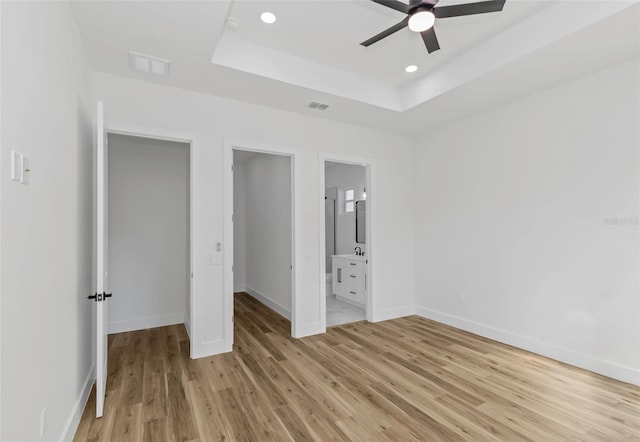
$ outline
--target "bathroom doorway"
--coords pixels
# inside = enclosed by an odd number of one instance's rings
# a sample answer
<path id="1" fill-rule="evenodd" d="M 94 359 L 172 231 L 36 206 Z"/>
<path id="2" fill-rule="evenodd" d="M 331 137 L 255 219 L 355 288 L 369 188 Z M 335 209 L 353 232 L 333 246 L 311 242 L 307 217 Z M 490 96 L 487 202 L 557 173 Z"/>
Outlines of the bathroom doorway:
<path id="1" fill-rule="evenodd" d="M 360 321 L 367 319 L 368 293 L 368 276 L 367 225 L 366 214 L 368 173 L 366 165 L 325 160 L 324 165 L 325 207 L 324 226 L 326 305 L 326 326 L 330 327 Z"/>

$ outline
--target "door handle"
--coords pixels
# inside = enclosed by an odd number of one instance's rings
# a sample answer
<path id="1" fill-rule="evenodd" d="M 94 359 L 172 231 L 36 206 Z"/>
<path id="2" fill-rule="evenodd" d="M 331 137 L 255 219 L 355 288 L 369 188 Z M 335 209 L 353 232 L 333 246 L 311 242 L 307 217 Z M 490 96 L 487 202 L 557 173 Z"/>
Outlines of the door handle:
<path id="1" fill-rule="evenodd" d="M 105 298 L 110 298 L 112 297 L 112 293 L 108 293 L 104 292 L 102 293 L 98 293 L 91 295 L 90 295 L 86 298 L 91 299 L 92 299 L 96 302 L 101 302 L 105 300 L 107 299 Z"/>

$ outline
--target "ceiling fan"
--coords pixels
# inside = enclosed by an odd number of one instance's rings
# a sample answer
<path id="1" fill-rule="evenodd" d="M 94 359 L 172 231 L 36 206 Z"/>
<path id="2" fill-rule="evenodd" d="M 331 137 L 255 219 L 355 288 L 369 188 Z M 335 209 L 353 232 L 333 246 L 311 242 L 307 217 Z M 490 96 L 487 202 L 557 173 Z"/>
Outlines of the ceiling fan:
<path id="1" fill-rule="evenodd" d="M 361 43 L 361 45 L 367 47 L 408 26 L 412 31 L 420 33 L 429 53 L 439 50 L 440 46 L 433 27 L 436 19 L 462 16 L 502 11 L 506 0 L 491 0 L 472 3 L 436 7 L 439 0 L 410 0 L 409 4 L 404 3 L 397 0 L 371 0 L 374 2 L 406 14 L 408 16 L 397 24 L 385 30 L 371 38 Z"/>

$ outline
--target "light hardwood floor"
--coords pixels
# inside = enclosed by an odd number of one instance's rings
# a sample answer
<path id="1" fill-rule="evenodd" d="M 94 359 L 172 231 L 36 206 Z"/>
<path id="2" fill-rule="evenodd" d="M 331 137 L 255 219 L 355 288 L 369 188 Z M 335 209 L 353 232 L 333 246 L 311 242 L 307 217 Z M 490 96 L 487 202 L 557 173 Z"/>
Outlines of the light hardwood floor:
<path id="1" fill-rule="evenodd" d="M 231 440 L 256 441 L 279 440 L 414 440 L 447 441 L 461 440 L 544 441 L 584 440 L 603 441 L 640 440 L 640 389 L 415 316 L 374 324 L 363 322 L 332 328 L 323 335 L 296 340 L 290 337 L 290 323 L 246 295 L 237 295 L 235 309 L 235 345 L 232 353 L 196 360 L 189 359 L 189 342 L 183 325 L 119 334 L 110 337 L 108 390 L 104 418 L 94 419 L 95 400 L 93 392 L 76 434 L 75 441 L 190 441 Z"/>

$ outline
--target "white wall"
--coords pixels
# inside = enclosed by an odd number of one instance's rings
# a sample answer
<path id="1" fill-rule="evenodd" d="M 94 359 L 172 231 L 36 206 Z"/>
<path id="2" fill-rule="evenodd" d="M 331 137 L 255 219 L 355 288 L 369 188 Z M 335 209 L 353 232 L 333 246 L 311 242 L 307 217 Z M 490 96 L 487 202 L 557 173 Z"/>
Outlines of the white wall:
<path id="1" fill-rule="evenodd" d="M 245 164 L 238 161 L 234 161 L 234 171 L 233 175 L 234 187 L 234 275 L 234 292 L 244 292 L 246 289 L 246 214 L 246 179 Z"/>
<path id="2" fill-rule="evenodd" d="M 355 201 L 363 200 L 363 192 L 366 185 L 366 168 L 362 166 L 340 163 L 326 162 L 325 169 L 325 188 L 338 187 L 338 199 L 336 203 L 336 254 L 353 254 L 355 246 L 361 247 L 362 251 L 366 253 L 366 244 L 360 244 L 356 243 L 355 212 L 355 205 L 353 212 L 345 212 L 342 198 L 340 194 L 347 189 L 354 189 L 355 195 Z"/>
<path id="3" fill-rule="evenodd" d="M 285 317 L 291 320 L 292 290 L 291 267 L 292 263 L 291 182 L 291 158 L 279 155 L 257 154 L 245 164 L 246 217 L 245 221 L 246 235 L 246 288 L 249 293 Z"/>
<path id="4" fill-rule="evenodd" d="M 375 202 L 379 210 L 379 219 L 375 222 L 373 233 L 377 238 L 376 256 L 372 259 L 374 292 L 373 317 L 378 320 L 412 312 L 414 303 L 413 256 L 413 223 L 410 217 L 397 218 L 396 214 L 410 207 L 413 185 L 412 173 L 413 143 L 409 138 L 375 130 L 313 118 L 192 92 L 132 80 L 96 72 L 94 76 L 95 96 L 105 101 L 107 119 L 145 127 L 164 128 L 193 134 L 197 139 L 192 148 L 193 209 L 194 231 L 193 270 L 194 312 L 192 338 L 196 355 L 231 349 L 224 339 L 224 305 L 222 265 L 210 265 L 210 255 L 217 256 L 215 244 L 223 241 L 223 222 L 225 214 L 223 210 L 223 155 L 225 138 L 267 145 L 286 147 L 295 154 L 294 163 L 296 246 L 294 267 L 296 271 L 295 293 L 300 297 L 296 305 L 296 319 L 299 323 L 298 335 L 321 332 L 319 239 L 320 219 L 325 215 L 318 211 L 318 198 L 323 198 L 324 190 L 319 188 L 319 152 L 324 152 L 370 158 L 374 162 Z M 406 261 L 398 260 L 399 256 L 406 257 Z M 382 234 L 393 230 L 394 235 Z M 193 340 L 194 330 L 199 337 Z"/>
<path id="5" fill-rule="evenodd" d="M 189 288 L 189 144 L 114 134 L 109 134 L 108 169 L 108 215 L 109 285 L 114 295 L 109 302 L 109 333 L 116 333 L 181 323 L 185 322 L 185 311 Z"/>
<path id="6" fill-rule="evenodd" d="M 415 251 L 418 312 L 429 317 L 620 379 L 640 383 L 639 208 L 639 69 L 637 60 L 590 75 L 432 132 L 420 140 L 416 163 L 416 244 Z"/>
<path id="7" fill-rule="evenodd" d="M 1 234 L 2 390 L 2 441 L 58 440 L 64 436 L 72 438 L 93 378 L 92 337 L 92 314 L 94 303 L 86 299 L 92 290 L 92 192 L 93 160 L 92 122 L 94 107 L 90 99 L 91 88 L 89 64 L 74 20 L 67 2 L 1 2 L 2 16 L 2 132 Z M 28 154 L 31 161 L 30 183 L 26 186 L 10 181 L 9 153 L 13 149 Z M 43 440 L 39 436 L 41 410 L 48 409 L 47 429 Z"/>

